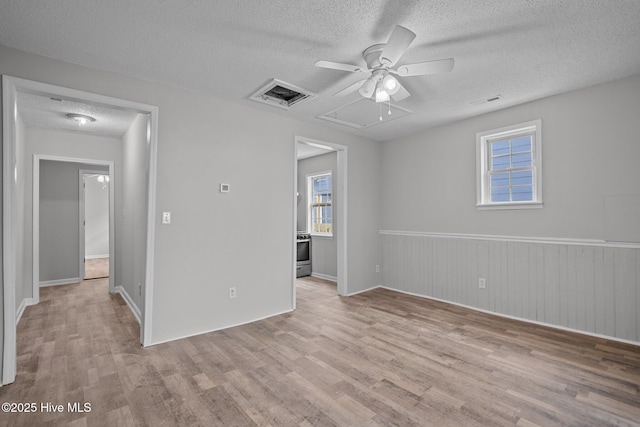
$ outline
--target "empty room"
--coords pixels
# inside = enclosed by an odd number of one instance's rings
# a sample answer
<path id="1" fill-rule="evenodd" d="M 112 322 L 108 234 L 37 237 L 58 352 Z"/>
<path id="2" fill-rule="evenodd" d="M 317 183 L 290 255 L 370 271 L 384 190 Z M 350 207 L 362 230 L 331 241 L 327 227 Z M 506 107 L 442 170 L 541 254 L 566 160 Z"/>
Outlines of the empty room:
<path id="1" fill-rule="evenodd" d="M 2 265 L 0 426 L 640 426 L 640 5 L 640 1 L 452 0 L 296 1 L 31 0 L 0 2 L 0 74 L 2 78 Z"/>

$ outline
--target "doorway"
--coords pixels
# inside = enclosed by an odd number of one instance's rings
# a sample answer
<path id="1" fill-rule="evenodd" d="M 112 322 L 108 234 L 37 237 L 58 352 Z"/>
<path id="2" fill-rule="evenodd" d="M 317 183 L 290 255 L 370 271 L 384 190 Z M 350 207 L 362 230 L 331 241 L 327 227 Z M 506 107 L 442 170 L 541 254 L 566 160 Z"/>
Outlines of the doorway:
<path id="1" fill-rule="evenodd" d="M 31 232 L 37 225 L 26 206 L 33 205 L 37 199 L 26 182 L 31 178 L 41 159 L 48 156 L 91 164 L 100 164 L 99 157 L 87 159 L 77 159 L 70 156 L 71 150 L 33 155 L 33 164 L 25 153 L 25 123 L 21 116 L 19 100 L 29 96 L 40 96 L 46 99 L 91 105 L 97 109 L 111 109 L 144 117 L 145 128 L 140 131 L 143 136 L 144 152 L 143 163 L 138 168 L 145 177 L 143 196 L 140 202 L 146 207 L 143 221 L 145 257 L 137 262 L 144 278 L 143 286 L 139 286 L 140 294 L 140 341 L 143 346 L 151 345 L 153 279 L 155 198 L 158 118 L 158 107 L 8 76 L 2 76 L 3 117 L 3 275 L 4 336 L 2 351 L 2 385 L 14 382 L 16 373 L 16 326 L 19 316 L 26 305 L 38 304 L 39 295 L 39 269 L 38 255 L 31 239 Z M 113 267 L 111 262 L 110 269 L 110 291 L 113 292 Z M 109 165 L 109 176 L 114 179 L 114 167 Z M 114 247 L 118 244 L 112 239 L 109 246 Z M 113 238 L 113 226 L 110 231 Z"/>
<path id="2" fill-rule="evenodd" d="M 304 137 L 296 136 L 294 146 L 294 237 L 302 226 L 306 232 L 307 225 L 301 225 L 304 221 L 301 217 L 306 210 L 306 206 L 299 210 L 299 194 L 307 191 L 306 185 L 299 184 L 299 174 L 298 161 L 303 151 L 314 151 L 319 154 L 334 153 L 336 157 L 335 166 L 335 171 L 331 171 L 332 179 L 335 183 L 335 190 L 332 226 L 333 230 L 333 239 L 335 240 L 337 293 L 344 296 L 348 295 L 347 270 L 347 178 L 347 146 L 330 142 L 322 141 Z M 293 278 L 293 308 L 296 308 L 296 267 L 297 243 L 294 241 Z M 311 250 L 313 254 L 313 241 Z"/>
<path id="3" fill-rule="evenodd" d="M 111 179 L 108 171 L 96 170 L 88 170 L 80 169 L 78 178 L 80 199 L 79 206 L 79 257 L 78 261 L 81 280 L 105 278 L 110 277 L 109 271 L 111 263 L 110 248 L 110 223 L 111 219 L 109 197 Z"/>

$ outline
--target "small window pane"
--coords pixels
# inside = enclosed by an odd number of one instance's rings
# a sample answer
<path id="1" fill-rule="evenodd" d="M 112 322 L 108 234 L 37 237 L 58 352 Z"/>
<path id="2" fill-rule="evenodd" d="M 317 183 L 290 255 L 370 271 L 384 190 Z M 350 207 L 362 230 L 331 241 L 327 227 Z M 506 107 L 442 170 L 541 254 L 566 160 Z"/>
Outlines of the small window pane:
<path id="1" fill-rule="evenodd" d="M 510 201 L 509 187 L 505 187 L 503 188 L 492 188 L 491 191 L 491 201 L 494 202 L 506 202 Z"/>
<path id="2" fill-rule="evenodd" d="M 510 157 L 508 156 L 502 156 L 504 157 L 499 157 L 492 159 L 492 170 L 502 170 L 509 169 L 510 167 Z"/>
<path id="3" fill-rule="evenodd" d="M 511 173 L 511 185 L 532 185 L 532 174 L 533 176 L 531 169 L 526 171 L 517 171 Z M 493 187 L 493 182 L 492 185 Z"/>
<path id="4" fill-rule="evenodd" d="M 514 154 L 512 157 L 512 167 L 515 168 L 526 167 L 531 166 L 532 161 L 531 158 L 531 153 L 529 152 L 530 153 Z"/>
<path id="5" fill-rule="evenodd" d="M 503 141 L 497 141 L 492 143 L 491 146 L 491 153 L 492 157 L 509 154 L 510 153 L 509 140 L 505 140 Z"/>
<path id="6" fill-rule="evenodd" d="M 526 135 L 528 136 L 519 137 L 512 140 L 512 153 L 528 152 L 532 151 L 531 148 L 531 139 L 532 141 L 531 135 Z"/>
<path id="7" fill-rule="evenodd" d="M 512 187 L 512 195 L 513 201 L 529 201 L 533 200 L 533 192 L 531 186 L 525 186 L 521 187 Z"/>
<path id="8" fill-rule="evenodd" d="M 497 173 L 499 174 L 495 174 L 491 175 L 491 187 L 500 187 L 509 186 L 509 174 L 507 173 Z"/>

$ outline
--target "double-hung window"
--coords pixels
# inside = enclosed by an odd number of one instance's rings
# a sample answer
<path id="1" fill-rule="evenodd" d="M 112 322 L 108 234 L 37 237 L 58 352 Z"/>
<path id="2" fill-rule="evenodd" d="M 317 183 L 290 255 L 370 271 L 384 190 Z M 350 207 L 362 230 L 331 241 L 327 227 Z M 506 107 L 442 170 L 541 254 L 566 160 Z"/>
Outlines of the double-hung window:
<path id="1" fill-rule="evenodd" d="M 308 224 L 307 228 L 312 235 L 327 236 L 333 236 L 332 177 L 332 172 L 325 172 L 307 176 L 308 202 L 308 213 L 307 218 Z"/>
<path id="2" fill-rule="evenodd" d="M 526 208 L 542 206 L 541 167 L 541 120 L 529 122 L 489 131 L 478 133 L 476 137 L 477 149 L 477 208 Z"/>

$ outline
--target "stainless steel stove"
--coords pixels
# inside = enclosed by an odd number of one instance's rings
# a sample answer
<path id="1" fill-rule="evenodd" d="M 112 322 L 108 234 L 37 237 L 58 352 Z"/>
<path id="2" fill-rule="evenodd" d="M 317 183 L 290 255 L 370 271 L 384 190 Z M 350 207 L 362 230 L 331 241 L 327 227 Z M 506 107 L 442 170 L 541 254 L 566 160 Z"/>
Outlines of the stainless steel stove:
<path id="1" fill-rule="evenodd" d="M 301 232 L 299 231 L 296 236 L 297 255 L 296 270 L 296 277 L 311 276 L 311 235 L 306 232 Z"/>

